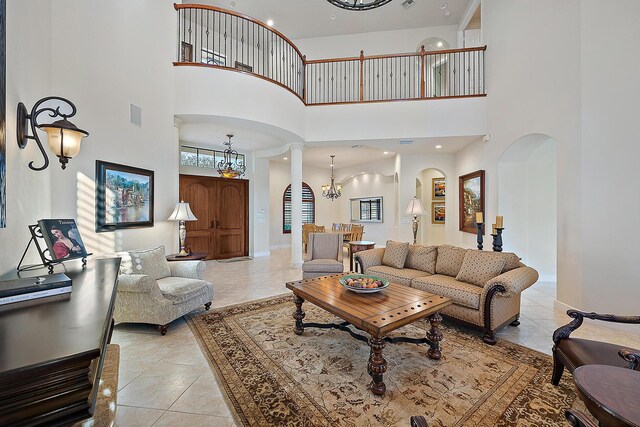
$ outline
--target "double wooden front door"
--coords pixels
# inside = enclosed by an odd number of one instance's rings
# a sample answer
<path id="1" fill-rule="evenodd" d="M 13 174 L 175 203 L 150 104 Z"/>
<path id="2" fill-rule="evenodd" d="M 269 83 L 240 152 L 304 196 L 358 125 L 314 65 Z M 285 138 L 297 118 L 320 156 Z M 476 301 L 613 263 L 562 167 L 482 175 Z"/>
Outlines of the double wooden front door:
<path id="1" fill-rule="evenodd" d="M 180 175 L 180 198 L 190 204 L 191 209 L 198 220 L 186 222 L 187 234 L 187 244 L 193 252 L 204 252 L 208 254 L 206 259 L 223 259 L 248 255 L 248 181 L 244 180 L 190 175 Z"/>

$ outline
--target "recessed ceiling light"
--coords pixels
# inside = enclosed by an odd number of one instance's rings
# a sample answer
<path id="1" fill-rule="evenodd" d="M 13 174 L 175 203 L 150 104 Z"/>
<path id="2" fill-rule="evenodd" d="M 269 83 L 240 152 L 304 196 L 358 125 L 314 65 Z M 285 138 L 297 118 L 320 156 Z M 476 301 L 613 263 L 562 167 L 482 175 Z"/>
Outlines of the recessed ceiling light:
<path id="1" fill-rule="evenodd" d="M 286 157 L 284 157 L 283 160 L 288 160 L 288 158 Z"/>
<path id="2" fill-rule="evenodd" d="M 386 151 L 382 153 L 384 154 L 385 155 L 386 155 L 390 153 Z"/>
<path id="3" fill-rule="evenodd" d="M 336 15 L 331 15 L 330 18 L 332 20 L 336 20 Z"/>
<path id="4" fill-rule="evenodd" d="M 440 41 L 438 42 L 437 43 L 437 47 L 443 47 L 443 43 Z"/>
<path id="5" fill-rule="evenodd" d="M 233 8 L 236 6 L 236 2 L 232 1 L 231 3 L 230 1 L 230 7 Z"/>
<path id="6" fill-rule="evenodd" d="M 447 10 L 444 14 L 445 17 L 448 18 L 451 16 L 451 11 Z"/>
<path id="7" fill-rule="evenodd" d="M 442 145 L 436 145 L 435 148 L 437 149 L 441 149 L 442 147 Z"/>
<path id="8" fill-rule="evenodd" d="M 267 21 L 267 25 L 271 27 L 274 25 L 274 21 L 272 19 L 268 19 Z"/>
<path id="9" fill-rule="evenodd" d="M 442 3 L 444 4 L 441 4 L 440 8 L 444 10 L 445 9 L 449 6 L 448 5 L 447 3 Z"/>

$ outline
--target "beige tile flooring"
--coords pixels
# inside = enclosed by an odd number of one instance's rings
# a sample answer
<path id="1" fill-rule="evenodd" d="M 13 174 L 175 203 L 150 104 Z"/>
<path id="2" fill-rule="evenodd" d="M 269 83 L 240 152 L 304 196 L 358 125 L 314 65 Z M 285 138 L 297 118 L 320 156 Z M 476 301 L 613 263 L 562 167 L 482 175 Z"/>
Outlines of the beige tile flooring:
<path id="1" fill-rule="evenodd" d="M 138 324 L 116 325 L 112 341 L 121 346 L 121 355 L 117 415 L 117 425 L 121 427 L 136 426 L 224 427 L 235 425 L 211 370 L 187 324 L 182 318 L 170 324 L 168 332 L 163 338 L 153 326 Z M 220 307 L 285 293 L 284 282 L 301 279 L 301 270 L 289 268 L 290 253 L 288 249 L 277 249 L 269 257 L 257 258 L 253 260 L 227 263 L 207 261 L 207 277 L 215 286 L 213 307 Z M 498 338 L 508 340 L 550 355 L 552 331 L 569 320 L 562 308 L 554 307 L 555 283 L 539 282 L 522 294 L 521 324 L 518 328 L 508 326 L 498 333 Z M 574 335 L 640 348 L 640 336 L 607 327 L 588 321 Z M 345 271 L 349 261 L 345 259 Z"/>

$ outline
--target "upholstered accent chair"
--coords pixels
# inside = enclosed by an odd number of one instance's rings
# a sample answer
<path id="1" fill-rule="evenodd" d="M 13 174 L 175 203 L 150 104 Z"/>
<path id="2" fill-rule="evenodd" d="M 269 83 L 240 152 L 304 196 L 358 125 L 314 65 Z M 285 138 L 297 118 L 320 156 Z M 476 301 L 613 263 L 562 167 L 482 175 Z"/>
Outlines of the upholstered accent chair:
<path id="1" fill-rule="evenodd" d="M 325 233 L 325 226 L 320 226 L 313 224 L 302 224 L 302 240 L 304 252 L 307 252 L 309 236 L 310 233 Z"/>
<path id="2" fill-rule="evenodd" d="M 589 313 L 576 310 L 568 310 L 566 314 L 574 320 L 558 329 L 553 334 L 554 345 L 552 349 L 554 365 L 551 383 L 558 386 L 565 367 L 571 372 L 583 365 L 598 364 L 622 367 L 640 371 L 640 349 L 624 348 L 620 345 L 578 338 L 571 338 L 570 335 L 581 326 L 585 318 L 595 320 L 618 323 L 640 324 L 640 316 L 619 316 L 608 314 Z"/>
<path id="3" fill-rule="evenodd" d="M 344 268 L 343 261 L 343 235 L 339 233 L 310 233 L 308 250 L 302 267 L 303 273 L 303 279 L 319 277 L 343 272 Z"/>
<path id="4" fill-rule="evenodd" d="M 113 317 L 116 323 L 145 323 L 158 325 L 162 335 L 166 334 L 169 323 L 201 306 L 208 310 L 211 305 L 213 297 L 213 285 L 202 278 L 207 265 L 202 261 L 189 261 L 167 262 L 163 246 L 153 249 L 118 253 L 122 258 L 121 268 Z"/>

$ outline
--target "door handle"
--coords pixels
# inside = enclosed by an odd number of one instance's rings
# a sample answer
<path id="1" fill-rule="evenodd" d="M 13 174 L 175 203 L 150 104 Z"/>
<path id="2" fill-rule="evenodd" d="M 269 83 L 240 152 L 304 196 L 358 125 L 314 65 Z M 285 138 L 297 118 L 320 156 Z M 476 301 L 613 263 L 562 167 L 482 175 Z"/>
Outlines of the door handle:
<path id="1" fill-rule="evenodd" d="M 218 229 L 220 228 L 220 224 L 219 220 L 214 221 L 216 222 L 216 228 Z"/>
<path id="2" fill-rule="evenodd" d="M 214 220 L 212 220 L 210 224 L 210 228 L 214 228 L 215 227 Z"/>

